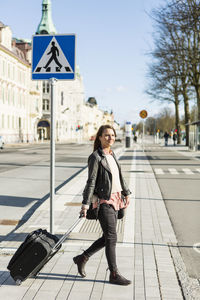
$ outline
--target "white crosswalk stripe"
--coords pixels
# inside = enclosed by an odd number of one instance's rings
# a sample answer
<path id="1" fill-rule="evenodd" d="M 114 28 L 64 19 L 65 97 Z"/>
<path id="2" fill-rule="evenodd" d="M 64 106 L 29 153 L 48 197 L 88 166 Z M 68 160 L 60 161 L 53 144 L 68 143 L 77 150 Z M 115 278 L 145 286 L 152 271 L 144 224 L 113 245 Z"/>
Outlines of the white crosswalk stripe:
<path id="1" fill-rule="evenodd" d="M 155 168 L 154 170 L 157 175 L 163 175 L 164 173 L 164 171 L 163 170 L 159 168 Z"/>
<path id="2" fill-rule="evenodd" d="M 170 168 L 168 169 L 169 171 L 172 175 L 176 175 L 179 174 L 177 170 L 174 168 Z"/>
<path id="3" fill-rule="evenodd" d="M 200 168 L 197 168 L 192 171 L 191 169 L 187 168 L 178 169 L 178 170 L 175 168 L 161 169 L 163 168 L 155 168 L 154 171 L 156 175 L 164 175 L 168 174 L 175 175 L 182 175 L 180 174 L 192 175 L 199 174 L 200 172 Z"/>
<path id="4" fill-rule="evenodd" d="M 182 169 L 185 174 L 189 175 L 194 174 L 191 170 L 187 168 L 184 168 Z"/>

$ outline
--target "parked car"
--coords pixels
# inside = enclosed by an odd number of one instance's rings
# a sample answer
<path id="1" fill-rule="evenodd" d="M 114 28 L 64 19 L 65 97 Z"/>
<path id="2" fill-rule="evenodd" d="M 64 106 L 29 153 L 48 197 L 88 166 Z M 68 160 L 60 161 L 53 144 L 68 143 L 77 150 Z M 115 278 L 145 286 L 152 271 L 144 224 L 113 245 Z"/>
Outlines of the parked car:
<path id="1" fill-rule="evenodd" d="M 0 149 L 3 149 L 4 144 L 4 140 L 2 136 L 0 136 Z"/>

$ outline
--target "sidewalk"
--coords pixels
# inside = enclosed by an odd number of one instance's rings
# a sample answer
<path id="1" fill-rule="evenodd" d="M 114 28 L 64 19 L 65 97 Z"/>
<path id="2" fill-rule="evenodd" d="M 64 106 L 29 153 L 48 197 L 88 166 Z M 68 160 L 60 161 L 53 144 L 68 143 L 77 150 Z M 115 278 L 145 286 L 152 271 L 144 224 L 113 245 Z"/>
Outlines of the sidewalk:
<path id="1" fill-rule="evenodd" d="M 190 156 L 196 158 L 196 157 L 200 158 L 200 150 L 195 151 L 191 149 L 187 146 L 185 146 L 185 142 L 184 142 L 181 144 L 176 144 L 174 147 L 173 139 L 170 138 L 168 141 L 168 146 L 165 148 L 175 151 L 177 151 L 186 156 Z M 157 144 L 160 144 L 161 147 L 165 147 L 165 144 L 164 139 L 160 139 L 160 142 Z"/>
<path id="2" fill-rule="evenodd" d="M 86 266 L 87 278 L 81 278 L 77 273 L 77 267 L 72 260 L 73 256 L 79 254 L 102 234 L 98 222 L 82 219 L 58 253 L 42 270 L 38 277 L 28 279 L 20 286 L 16 286 L 7 269 L 7 265 L 13 254 L 29 232 L 41 227 L 49 230 L 49 201 L 45 201 L 35 212 L 28 221 L 12 233 L 6 236 L 0 244 L 0 293 L 1 299 L 16 300 L 66 299 L 75 300 L 107 300 L 114 299 L 157 300 L 200 299 L 200 292 L 197 291 L 195 298 L 191 298 L 188 291 L 183 286 L 175 265 L 174 256 L 172 252 L 176 251 L 176 255 L 180 256 L 176 246 L 177 242 L 157 183 L 150 165 L 140 145 L 134 145 L 134 149 L 126 149 L 120 158 L 123 172 L 132 192 L 130 205 L 123 220 L 118 220 L 118 239 L 117 250 L 118 268 L 125 277 L 132 280 L 132 284 L 125 287 L 112 285 L 108 283 L 109 274 L 105 255 L 103 250 L 91 257 Z M 59 190 L 56 196 L 54 230 L 57 235 L 62 235 L 72 224 L 78 216 L 82 199 L 82 191 L 87 178 L 87 170 L 86 169 Z"/>

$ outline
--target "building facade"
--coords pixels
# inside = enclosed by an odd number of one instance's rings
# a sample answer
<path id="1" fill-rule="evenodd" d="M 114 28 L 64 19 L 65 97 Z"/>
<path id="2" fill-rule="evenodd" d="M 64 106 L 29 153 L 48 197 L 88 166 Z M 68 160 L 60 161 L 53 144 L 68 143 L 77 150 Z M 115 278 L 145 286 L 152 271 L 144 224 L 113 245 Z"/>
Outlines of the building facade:
<path id="1" fill-rule="evenodd" d="M 71 81 L 57 81 L 56 86 L 56 137 L 57 141 L 78 140 L 87 140 L 93 135 L 94 135 L 97 129 L 100 125 L 105 123 L 105 120 L 109 119 L 109 123 L 113 123 L 113 115 L 98 109 L 97 102 L 93 105 L 85 100 L 83 80 L 78 66 L 76 66 L 76 73 L 75 80 Z M 43 113 L 38 125 L 39 139 L 49 139 L 50 135 L 50 95 L 51 97 L 50 90 L 49 81 L 43 81 Z M 57 34 L 56 30 L 52 20 L 51 5 L 51 0 L 43 0 L 42 5 L 42 17 L 37 29 L 36 34 Z"/>
<path id="2" fill-rule="evenodd" d="M 32 49 L 30 41 L 16 39 L 12 37 L 12 32 L 9 27 L 0 22 L 0 135 L 2 135 L 6 143 L 25 142 L 36 142 L 50 139 L 50 133 L 51 93 L 49 81 L 39 81 L 31 80 L 31 69 Z M 76 141 L 89 140 L 96 132 L 99 126 L 103 124 L 114 124 L 114 115 L 99 109 L 95 98 L 92 97 L 85 101 L 83 80 L 78 66 L 76 66 L 76 73 L 75 80 L 67 81 L 57 80 L 55 90 L 55 94 L 56 110 L 55 114 L 56 124 L 56 141 L 62 142 L 67 141 Z M 42 0 L 42 17 L 37 29 L 36 34 L 55 34 L 56 30 L 51 17 L 51 0 Z"/>
<path id="3" fill-rule="evenodd" d="M 16 42 L 12 38 L 12 33 L 10 28 L 2 23 L 0 23 L 0 135 L 3 136 L 6 143 L 21 142 L 31 142 L 35 140 L 37 133 L 37 120 L 42 116 L 42 104 L 41 83 L 36 81 L 36 82 L 31 81 L 31 66 L 24 53 L 21 49 L 16 46 Z"/>

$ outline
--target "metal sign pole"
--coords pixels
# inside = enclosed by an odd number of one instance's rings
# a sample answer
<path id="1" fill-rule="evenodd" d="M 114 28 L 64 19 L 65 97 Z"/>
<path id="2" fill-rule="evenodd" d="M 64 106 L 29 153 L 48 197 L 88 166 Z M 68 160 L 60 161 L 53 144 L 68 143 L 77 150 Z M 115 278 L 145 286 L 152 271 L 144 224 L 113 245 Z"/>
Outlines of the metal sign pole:
<path id="1" fill-rule="evenodd" d="M 76 72 L 75 69 L 76 64 L 75 59 L 75 54 L 76 38 L 75 34 L 57 34 L 55 35 L 34 35 L 32 42 L 32 80 L 48 80 L 51 87 L 51 111 L 50 142 L 50 232 L 53 233 L 54 231 L 54 206 L 55 184 L 55 127 L 56 111 L 55 100 L 56 92 L 55 92 L 57 80 L 74 80 Z M 51 58 L 49 55 L 51 52 Z M 59 52 L 59 58 L 57 57 Z M 54 60 L 54 66 L 52 63 Z M 55 64 L 57 65 L 55 68 Z"/>
<path id="2" fill-rule="evenodd" d="M 144 151 L 144 119 L 143 122 L 143 132 L 142 139 L 142 143 L 143 153 Z"/>
<path id="3" fill-rule="evenodd" d="M 55 185 L 55 116 L 56 112 L 55 111 L 55 90 L 56 80 L 55 78 L 51 78 L 50 80 L 51 90 L 51 123 L 50 130 L 51 128 L 50 141 L 50 231 L 53 235 L 54 233 L 54 205 Z"/>

